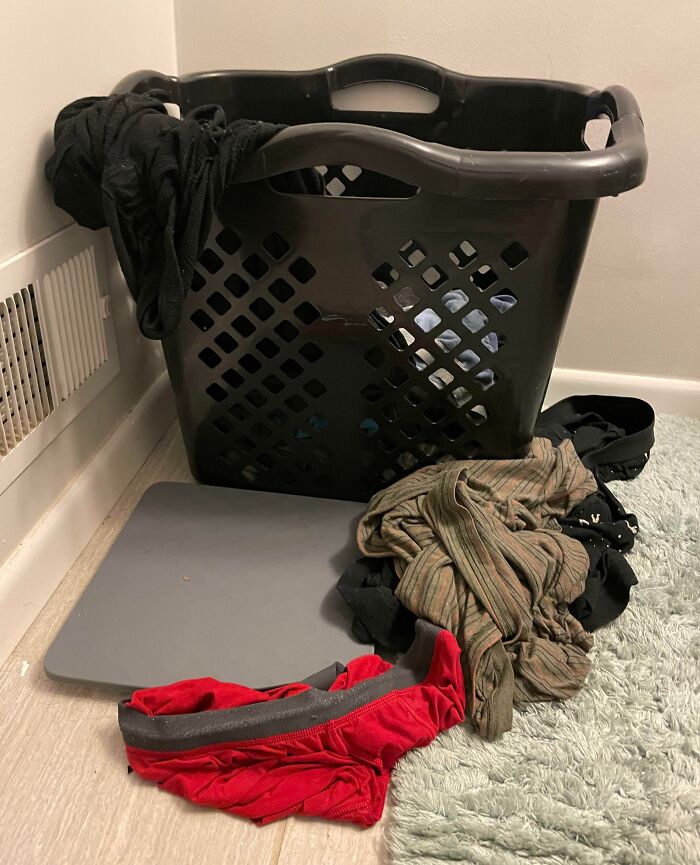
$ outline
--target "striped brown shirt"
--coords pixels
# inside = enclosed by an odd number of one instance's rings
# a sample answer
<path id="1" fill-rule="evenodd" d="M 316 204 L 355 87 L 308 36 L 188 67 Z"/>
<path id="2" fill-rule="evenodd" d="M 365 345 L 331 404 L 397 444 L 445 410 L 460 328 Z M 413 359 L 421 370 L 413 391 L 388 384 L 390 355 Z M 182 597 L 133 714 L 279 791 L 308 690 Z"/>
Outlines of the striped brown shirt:
<path id="1" fill-rule="evenodd" d="M 592 639 L 566 607 L 583 592 L 589 561 L 583 545 L 562 533 L 556 521 L 598 488 L 592 474 L 582 464 L 569 440 L 554 448 L 547 439 L 533 439 L 530 453 L 522 459 L 456 461 L 423 468 L 373 496 L 358 528 L 358 544 L 365 556 L 393 556 L 399 581 L 395 594 L 415 614 L 451 630 L 461 644 L 468 703 L 467 710 L 478 733 L 491 738 L 511 728 L 513 703 L 569 698 L 581 688 L 590 666 L 587 656 Z"/>

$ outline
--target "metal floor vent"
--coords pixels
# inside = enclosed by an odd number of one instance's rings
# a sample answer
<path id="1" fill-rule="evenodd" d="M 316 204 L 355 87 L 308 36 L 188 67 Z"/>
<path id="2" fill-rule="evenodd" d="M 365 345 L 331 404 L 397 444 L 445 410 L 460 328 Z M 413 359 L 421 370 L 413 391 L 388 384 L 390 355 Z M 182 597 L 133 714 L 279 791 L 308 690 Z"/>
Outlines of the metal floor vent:
<path id="1" fill-rule="evenodd" d="M 109 311 L 103 235 L 72 226 L 0 266 L 0 492 L 8 486 L 17 476 L 113 378 L 119 368 L 115 337 Z"/>

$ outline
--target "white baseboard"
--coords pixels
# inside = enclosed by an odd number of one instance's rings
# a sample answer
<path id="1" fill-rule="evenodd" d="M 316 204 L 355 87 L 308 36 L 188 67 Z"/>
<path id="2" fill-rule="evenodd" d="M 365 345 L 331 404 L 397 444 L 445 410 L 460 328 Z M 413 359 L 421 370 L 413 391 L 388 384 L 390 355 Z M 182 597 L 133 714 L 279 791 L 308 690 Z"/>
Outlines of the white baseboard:
<path id="1" fill-rule="evenodd" d="M 700 381 L 690 379 L 666 378 L 586 370 L 556 368 L 553 372 L 545 400 L 545 407 L 565 397 L 578 394 L 596 394 L 638 397 L 649 402 L 657 413 L 665 413 L 700 418 Z"/>
<path id="2" fill-rule="evenodd" d="M 106 441 L 81 473 L 26 538 L 0 571 L 0 664 L 4 661 L 24 634 L 128 484 L 173 421 L 175 413 L 170 385 L 166 373 L 159 377 Z"/>

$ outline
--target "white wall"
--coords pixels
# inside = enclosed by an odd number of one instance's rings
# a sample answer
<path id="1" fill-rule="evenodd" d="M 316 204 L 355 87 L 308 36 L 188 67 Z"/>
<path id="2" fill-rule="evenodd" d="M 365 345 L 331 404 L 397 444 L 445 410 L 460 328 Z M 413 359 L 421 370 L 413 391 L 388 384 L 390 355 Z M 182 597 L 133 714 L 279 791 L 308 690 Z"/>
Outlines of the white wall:
<path id="1" fill-rule="evenodd" d="M 149 0 L 148 5 L 134 0 L 70 0 L 32 5 L 23 0 L 0 0 L 0 78 L 4 103 L 0 115 L 0 261 L 5 260 L 68 224 L 71 218 L 53 205 L 42 168 L 50 149 L 50 135 L 57 112 L 68 102 L 81 96 L 106 94 L 126 73 L 141 68 L 155 67 L 174 73 L 176 62 L 172 0 Z M 117 267 L 112 266 L 110 284 L 121 365 L 119 376 L 0 497 L 0 566 L 28 532 L 88 462 L 109 435 L 164 369 L 159 345 L 142 339 L 137 331 L 126 288 Z"/>
<path id="2" fill-rule="evenodd" d="M 657 376 L 700 379 L 700 171 L 694 146 L 700 135 L 700 4 L 686 0 L 669 0 L 662 4 L 633 0 L 590 0 L 584 4 L 554 0 L 438 0 L 334 0 L 255 0 L 175 0 L 178 56 L 180 73 L 219 68 L 310 69 L 366 53 L 394 52 L 418 56 L 461 72 L 479 75 L 523 76 L 567 80 L 598 87 L 624 83 L 637 97 L 645 119 L 650 161 L 647 183 L 639 189 L 602 203 L 574 304 L 558 356 L 557 366 Z"/>

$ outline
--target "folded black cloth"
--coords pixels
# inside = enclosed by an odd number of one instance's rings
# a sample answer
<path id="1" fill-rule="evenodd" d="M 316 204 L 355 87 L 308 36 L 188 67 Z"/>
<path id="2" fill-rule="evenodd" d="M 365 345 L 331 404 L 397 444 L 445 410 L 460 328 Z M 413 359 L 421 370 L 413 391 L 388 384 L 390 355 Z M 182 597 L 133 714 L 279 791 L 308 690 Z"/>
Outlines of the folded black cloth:
<path id="1" fill-rule="evenodd" d="M 284 126 L 239 118 L 228 124 L 221 106 L 200 106 L 181 120 L 169 115 L 162 101 L 138 94 L 121 94 L 108 97 L 87 97 L 71 103 L 59 113 L 54 130 L 55 151 L 46 163 L 46 175 L 53 187 L 55 203 L 69 213 L 80 224 L 91 229 L 110 228 L 117 255 L 128 286 L 136 302 L 139 327 L 148 338 L 160 339 L 170 334 L 178 324 L 183 302 L 192 280 L 194 265 L 203 251 L 218 201 L 243 161 Z M 322 194 L 322 179 L 313 169 L 285 176 L 284 190 Z"/>

